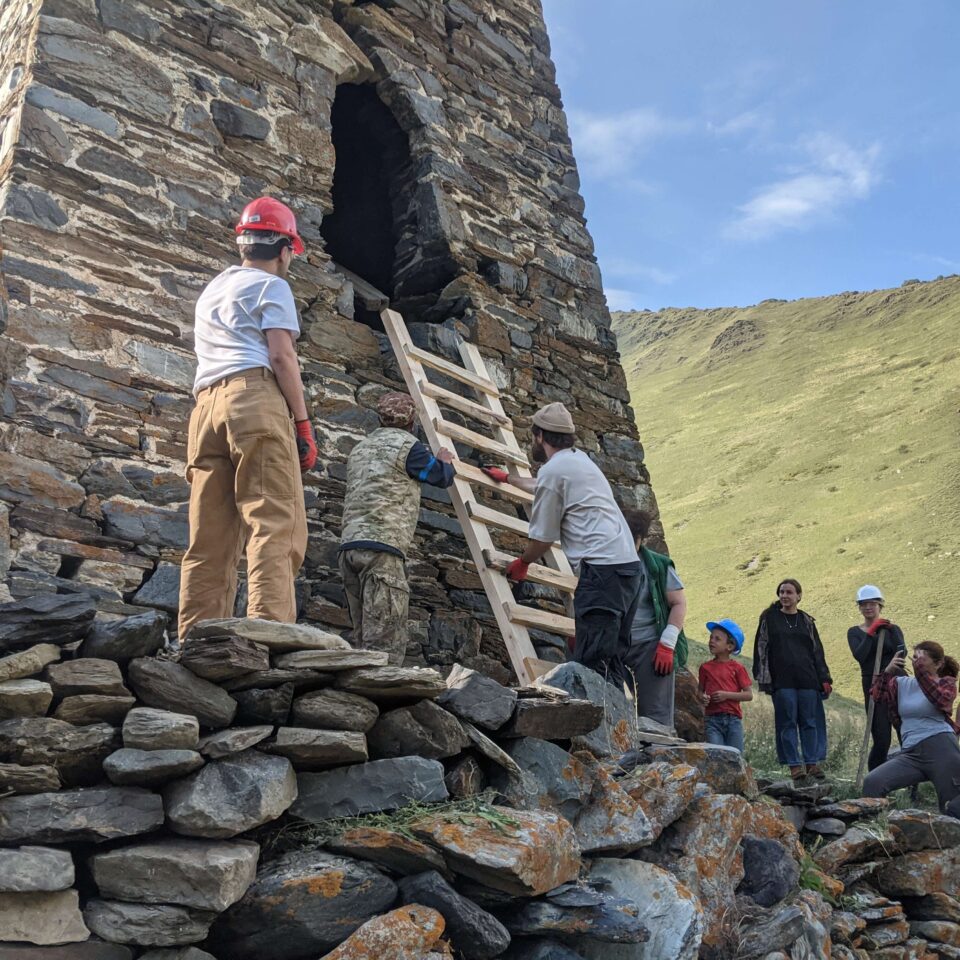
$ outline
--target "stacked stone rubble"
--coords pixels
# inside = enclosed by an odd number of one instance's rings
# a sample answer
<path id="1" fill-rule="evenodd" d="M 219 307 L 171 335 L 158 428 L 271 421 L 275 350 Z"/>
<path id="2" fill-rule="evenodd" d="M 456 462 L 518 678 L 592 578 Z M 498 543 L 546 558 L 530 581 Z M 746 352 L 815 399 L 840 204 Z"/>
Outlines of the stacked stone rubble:
<path id="1" fill-rule="evenodd" d="M 379 102 L 405 155 L 391 188 L 395 250 L 390 292 L 420 344 L 453 355 L 458 337 L 477 343 L 523 436 L 531 411 L 548 400 L 570 405 L 587 448 L 627 503 L 655 506 L 603 297 L 539 4 L 534 0 L 412 0 L 402 3 L 284 0 L 190 3 L 173 0 L 8 0 L 0 17 L 0 396 L 0 578 L 17 598 L 48 590 L 92 592 L 104 612 L 176 611 L 180 561 L 187 537 L 183 467 L 194 363 L 191 349 L 193 304 L 203 284 L 235 257 L 232 228 L 245 201 L 262 192 L 281 196 L 295 207 L 309 252 L 296 262 L 291 278 L 304 326 L 299 355 L 321 442 L 321 466 L 306 479 L 311 540 L 298 594 L 303 616 L 331 628 L 348 625 L 335 559 L 347 452 L 377 422 L 373 409 L 378 392 L 401 381 L 383 334 L 356 319 L 353 281 L 332 266 L 323 219 L 354 214 L 334 205 L 333 105 L 337 95 L 360 91 Z M 414 586 L 409 657 L 422 664 L 508 662 L 445 492 L 427 489 L 410 570 Z M 562 660 L 563 640 L 546 634 L 535 639 L 546 656 Z M 369 245 L 383 241 L 382 231 L 363 236 Z M 558 611 L 557 596 L 540 599 Z"/>

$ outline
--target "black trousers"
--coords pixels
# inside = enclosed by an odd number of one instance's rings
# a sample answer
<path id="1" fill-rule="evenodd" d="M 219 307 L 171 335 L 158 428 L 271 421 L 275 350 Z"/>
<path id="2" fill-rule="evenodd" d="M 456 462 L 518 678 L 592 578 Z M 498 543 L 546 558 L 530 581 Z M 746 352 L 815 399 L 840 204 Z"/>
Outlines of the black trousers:
<path id="1" fill-rule="evenodd" d="M 599 565 L 581 560 L 578 585 L 574 597 L 576 633 L 573 659 L 607 677 L 608 681 L 620 688 L 627 675 L 623 659 L 630 645 L 631 627 L 639 596 L 640 582 L 640 561 L 611 565 Z"/>
<path id="2" fill-rule="evenodd" d="M 868 756 L 867 767 L 870 772 L 887 761 L 892 739 L 893 725 L 886 705 L 878 702 L 874 706 L 874 710 L 871 727 L 871 748 Z M 869 711 L 871 679 L 862 675 L 862 681 L 865 709 Z"/>

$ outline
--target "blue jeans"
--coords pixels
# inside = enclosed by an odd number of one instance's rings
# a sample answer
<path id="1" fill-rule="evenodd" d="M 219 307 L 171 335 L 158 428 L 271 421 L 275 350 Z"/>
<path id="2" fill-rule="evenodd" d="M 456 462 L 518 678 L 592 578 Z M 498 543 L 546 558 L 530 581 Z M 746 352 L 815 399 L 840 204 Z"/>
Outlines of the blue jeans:
<path id="1" fill-rule="evenodd" d="M 827 758 L 827 733 L 823 704 L 819 690 L 785 688 L 775 690 L 773 694 L 777 754 L 779 762 L 790 767 L 805 764 L 820 764 Z"/>
<path id="2" fill-rule="evenodd" d="M 705 717 L 705 733 L 707 742 L 711 744 L 722 745 L 736 748 L 742 754 L 744 750 L 744 736 L 742 719 L 729 714 L 719 714 Z"/>

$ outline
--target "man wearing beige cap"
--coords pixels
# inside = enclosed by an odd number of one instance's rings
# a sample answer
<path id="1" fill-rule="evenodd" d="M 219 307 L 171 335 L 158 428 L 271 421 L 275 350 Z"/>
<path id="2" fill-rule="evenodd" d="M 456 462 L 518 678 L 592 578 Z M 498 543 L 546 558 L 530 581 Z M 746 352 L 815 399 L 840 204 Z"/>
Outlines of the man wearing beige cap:
<path id="1" fill-rule="evenodd" d="M 526 550 L 506 568 L 508 578 L 524 581 L 529 565 L 539 560 L 558 539 L 579 580 L 574 599 L 576 634 L 573 659 L 603 674 L 618 685 L 626 678 L 622 658 L 630 646 L 630 631 L 640 585 L 640 565 L 632 535 L 605 476 L 585 452 L 575 449 L 575 427 L 570 413 L 562 403 L 554 402 L 538 410 L 533 416 L 531 459 L 542 464 L 535 481 L 489 467 L 486 472 L 494 479 L 513 483 L 534 493 Z"/>

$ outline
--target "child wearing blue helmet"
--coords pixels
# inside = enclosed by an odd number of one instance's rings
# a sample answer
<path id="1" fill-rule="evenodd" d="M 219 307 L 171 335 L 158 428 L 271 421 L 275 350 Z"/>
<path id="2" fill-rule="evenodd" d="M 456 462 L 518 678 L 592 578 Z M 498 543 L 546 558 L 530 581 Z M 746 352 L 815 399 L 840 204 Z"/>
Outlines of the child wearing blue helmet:
<path id="1" fill-rule="evenodd" d="M 705 730 L 707 743 L 734 747 L 742 753 L 744 746 L 741 702 L 752 699 L 752 681 L 744 666 L 732 658 L 741 652 L 744 641 L 743 630 L 732 619 L 707 622 L 706 626 L 709 631 L 709 649 L 714 658 L 699 667 L 699 686 L 705 708 Z"/>

